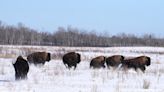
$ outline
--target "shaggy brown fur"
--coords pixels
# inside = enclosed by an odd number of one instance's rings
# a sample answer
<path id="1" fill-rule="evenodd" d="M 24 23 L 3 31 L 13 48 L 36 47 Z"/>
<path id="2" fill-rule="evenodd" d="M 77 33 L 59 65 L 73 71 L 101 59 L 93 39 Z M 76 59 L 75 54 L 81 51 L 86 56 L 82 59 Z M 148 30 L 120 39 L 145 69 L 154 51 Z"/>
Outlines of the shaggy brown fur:
<path id="1" fill-rule="evenodd" d="M 125 67 L 130 68 L 134 68 L 136 71 L 138 67 L 140 69 L 144 72 L 146 69 L 145 65 L 146 66 L 149 66 L 151 64 L 151 60 L 150 57 L 146 56 L 141 56 L 131 59 L 129 59 L 122 61 L 122 66 Z"/>
<path id="2" fill-rule="evenodd" d="M 27 56 L 27 61 L 28 59 L 29 63 L 34 63 L 35 65 L 40 64 L 45 64 L 46 61 L 50 61 L 51 59 L 51 54 L 46 52 L 35 52 Z"/>
<path id="3" fill-rule="evenodd" d="M 17 60 L 16 61 L 13 65 L 15 70 L 15 79 L 17 80 L 22 79 L 26 79 L 27 78 L 27 74 L 29 70 L 29 66 L 27 61 L 25 59 L 24 60 L 22 56 L 18 56 Z"/>
<path id="4" fill-rule="evenodd" d="M 96 68 L 101 68 L 101 67 L 105 68 L 105 62 L 106 58 L 103 56 L 100 56 L 93 58 L 90 63 L 90 69 L 91 67 Z"/>
<path id="5" fill-rule="evenodd" d="M 117 67 L 122 63 L 120 62 L 124 60 L 124 56 L 120 55 L 114 55 L 112 56 L 111 56 L 106 59 L 106 63 L 108 68 L 111 66 L 113 67 Z"/>
<path id="6" fill-rule="evenodd" d="M 81 57 L 79 53 L 71 52 L 67 53 L 63 56 L 63 62 L 66 67 L 66 68 L 70 69 L 73 65 L 75 70 L 76 68 L 78 63 L 80 63 L 81 59 Z"/>

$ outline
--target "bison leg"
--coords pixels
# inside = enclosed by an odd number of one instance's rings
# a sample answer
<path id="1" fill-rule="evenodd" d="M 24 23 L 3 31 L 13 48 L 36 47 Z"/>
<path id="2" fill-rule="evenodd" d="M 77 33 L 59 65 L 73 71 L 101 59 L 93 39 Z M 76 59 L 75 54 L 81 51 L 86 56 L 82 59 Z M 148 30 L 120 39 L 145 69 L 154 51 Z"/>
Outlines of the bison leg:
<path id="1" fill-rule="evenodd" d="M 145 73 L 146 67 L 145 66 L 141 66 L 140 68 L 144 74 L 144 71 Z"/>
<path id="2" fill-rule="evenodd" d="M 70 70 L 72 66 L 70 65 L 68 65 L 68 69 Z"/>
<path id="3" fill-rule="evenodd" d="M 45 62 L 46 61 L 44 61 L 40 63 L 42 63 L 44 66 Z"/>
<path id="4" fill-rule="evenodd" d="M 25 77 L 27 76 L 23 73 L 22 72 L 20 78 L 23 79 L 27 78 Z"/>
<path id="5" fill-rule="evenodd" d="M 127 68 L 127 65 L 123 64 L 121 66 L 122 70 L 123 69 Z"/>
<path id="6" fill-rule="evenodd" d="M 34 65 L 37 65 L 38 63 L 39 62 L 34 62 Z"/>
<path id="7" fill-rule="evenodd" d="M 66 64 L 64 64 L 67 69 L 68 67 L 68 65 Z"/>
<path id="8" fill-rule="evenodd" d="M 27 79 L 27 74 L 26 73 L 22 75 L 22 79 Z"/>
<path id="9" fill-rule="evenodd" d="M 107 68 L 110 69 L 110 67 L 111 66 L 107 65 Z"/>
<path id="10" fill-rule="evenodd" d="M 15 79 L 17 80 L 21 79 L 21 74 L 19 73 L 15 73 Z"/>
<path id="11" fill-rule="evenodd" d="M 135 65 L 134 67 L 135 71 L 137 71 L 137 67 Z"/>
<path id="12" fill-rule="evenodd" d="M 15 70 L 15 80 L 19 80 L 21 77 L 21 73 L 20 72 L 16 67 Z"/>
<path id="13" fill-rule="evenodd" d="M 105 68 L 105 65 L 103 63 L 102 67 Z"/>
<path id="14" fill-rule="evenodd" d="M 76 69 L 77 65 L 74 65 L 74 71 Z"/>
<path id="15" fill-rule="evenodd" d="M 90 67 L 91 68 L 92 68 L 91 64 Z"/>
<path id="16" fill-rule="evenodd" d="M 137 66 L 132 65 L 128 65 L 128 68 L 131 68 L 135 70 L 136 72 L 137 70 Z"/>
<path id="17" fill-rule="evenodd" d="M 36 63 L 44 65 L 45 63 L 45 61 L 43 60 L 38 60 L 38 62 Z"/>

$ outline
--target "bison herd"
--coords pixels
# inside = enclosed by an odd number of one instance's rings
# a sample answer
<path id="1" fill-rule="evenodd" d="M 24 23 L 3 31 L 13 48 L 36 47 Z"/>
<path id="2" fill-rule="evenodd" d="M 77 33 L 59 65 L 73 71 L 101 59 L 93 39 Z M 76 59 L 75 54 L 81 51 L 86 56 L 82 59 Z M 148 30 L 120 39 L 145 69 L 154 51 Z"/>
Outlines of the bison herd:
<path id="1" fill-rule="evenodd" d="M 146 56 L 140 56 L 132 58 L 129 59 L 121 55 L 115 55 L 107 57 L 103 56 L 98 56 L 94 58 L 90 61 L 90 68 L 96 69 L 101 68 L 105 68 L 106 66 L 109 70 L 112 67 L 118 68 L 116 67 L 121 66 L 121 68 L 126 69 L 132 68 L 136 70 L 139 69 L 143 71 L 143 73 L 146 69 L 146 66 L 149 66 L 151 64 L 151 60 L 150 57 Z M 16 61 L 13 65 L 15 70 L 15 78 L 16 80 L 23 79 L 27 79 L 27 74 L 29 70 L 29 64 L 33 64 L 36 65 L 40 64 L 44 65 L 46 63 L 44 62 L 49 62 L 51 59 L 51 54 L 46 52 L 35 52 L 31 54 L 30 53 L 27 57 L 27 60 L 22 57 L 23 56 L 18 56 Z M 81 61 L 81 55 L 78 53 L 74 52 L 70 52 L 65 54 L 64 54 L 62 58 L 64 66 L 69 69 L 72 67 L 74 67 L 75 70 L 77 66 Z"/>
<path id="2" fill-rule="evenodd" d="M 35 52 L 31 54 L 30 53 L 27 57 L 27 60 L 25 60 L 22 56 L 18 56 L 16 61 L 13 65 L 15 70 L 15 79 L 17 80 L 22 79 L 26 79 L 27 78 L 27 74 L 29 70 L 29 64 L 35 64 L 33 65 L 43 64 L 44 65 L 47 60 L 49 62 L 51 59 L 51 54 L 46 52 Z"/>

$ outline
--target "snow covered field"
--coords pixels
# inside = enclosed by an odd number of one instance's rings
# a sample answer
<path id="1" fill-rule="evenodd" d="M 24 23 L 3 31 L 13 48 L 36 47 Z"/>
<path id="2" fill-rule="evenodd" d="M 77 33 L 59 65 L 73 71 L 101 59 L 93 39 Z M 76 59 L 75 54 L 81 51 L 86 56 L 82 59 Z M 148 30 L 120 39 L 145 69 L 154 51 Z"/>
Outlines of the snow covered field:
<path id="1" fill-rule="evenodd" d="M 35 46 L 0 46 L 0 92 L 164 92 L 164 48 L 160 47 L 110 47 L 106 48 L 86 47 L 51 47 L 41 46 L 43 47 Z M 151 56 L 152 61 L 151 65 L 146 69 L 145 73 L 142 73 L 139 69 L 137 73 L 133 70 L 124 71 L 119 69 L 98 69 L 94 70 L 89 68 L 89 64 L 91 59 L 99 55 L 103 55 L 107 56 L 118 54 L 123 55 L 127 57 L 131 57 L 143 55 Z M 50 52 L 53 56 L 51 61 L 46 63 L 44 66 L 37 66 L 30 65 L 30 69 L 28 75 L 28 80 L 15 81 L 15 75 L 14 77 L 15 72 L 12 63 L 14 62 L 18 55 L 22 55 L 25 57 L 30 53 L 36 51 L 46 51 Z M 66 69 L 60 57 L 65 53 L 70 51 L 76 51 L 80 53 L 82 57 L 82 61 L 78 65 L 76 70 L 70 70 Z"/>

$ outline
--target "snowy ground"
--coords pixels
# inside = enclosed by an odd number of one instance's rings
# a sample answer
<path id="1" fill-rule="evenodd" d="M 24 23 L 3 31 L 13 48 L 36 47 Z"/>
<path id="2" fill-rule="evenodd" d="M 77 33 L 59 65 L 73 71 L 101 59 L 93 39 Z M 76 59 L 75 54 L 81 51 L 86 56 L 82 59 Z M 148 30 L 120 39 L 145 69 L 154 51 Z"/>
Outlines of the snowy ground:
<path id="1" fill-rule="evenodd" d="M 87 47 L 87 48 L 78 47 L 74 48 L 66 47 L 41 47 L 33 46 L 35 47 L 25 46 L 0 46 L 1 57 L 0 60 L 0 92 L 164 92 L 164 48 L 160 47 L 120 47 L 98 48 L 91 48 Z M 124 71 L 119 69 L 100 69 L 94 70 L 89 68 L 89 63 L 92 58 L 99 55 L 103 55 L 107 56 L 114 55 L 119 54 L 129 57 L 144 55 L 150 56 L 152 60 L 152 64 L 147 69 L 145 73 L 142 73 L 139 69 L 137 73 L 133 70 Z M 30 69 L 28 75 L 28 80 L 16 81 L 15 82 L 14 69 L 12 65 L 18 55 L 22 55 L 25 57 L 29 53 L 34 51 L 47 51 L 51 52 L 54 56 L 52 60 L 43 66 L 37 66 L 30 65 Z M 57 57 L 56 54 L 59 55 L 69 51 L 76 51 L 80 53 L 82 57 L 82 60 L 78 66 L 76 70 L 67 70 L 63 64 L 60 58 L 54 59 Z"/>

